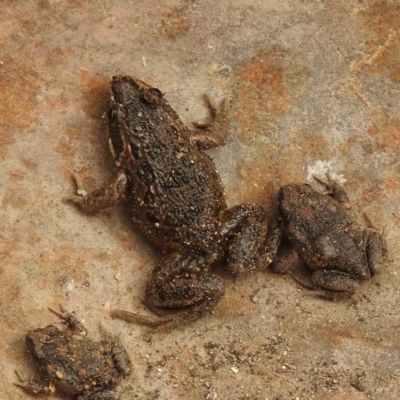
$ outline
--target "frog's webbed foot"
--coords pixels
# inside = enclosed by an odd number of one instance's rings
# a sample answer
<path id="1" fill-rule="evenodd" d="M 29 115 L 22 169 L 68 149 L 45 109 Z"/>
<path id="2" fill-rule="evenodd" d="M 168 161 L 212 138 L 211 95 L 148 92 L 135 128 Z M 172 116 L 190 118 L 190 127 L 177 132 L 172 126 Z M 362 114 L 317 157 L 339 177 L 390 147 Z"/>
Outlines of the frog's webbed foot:
<path id="1" fill-rule="evenodd" d="M 16 370 L 15 372 L 20 382 L 14 383 L 13 384 L 18 387 L 22 388 L 24 390 L 28 393 L 36 395 L 43 395 L 50 396 L 54 394 L 55 392 L 55 386 L 53 382 L 49 381 L 48 385 L 44 385 L 37 383 L 33 382 L 33 381 L 32 377 L 29 381 L 25 381 Z"/>
<path id="2" fill-rule="evenodd" d="M 51 308 L 49 308 L 49 312 L 50 311 L 56 315 L 61 318 L 62 322 L 66 324 L 69 329 L 79 332 L 79 334 L 86 336 L 87 334 L 87 330 L 84 326 L 77 318 L 73 313 L 66 312 L 64 308 L 60 306 L 61 312 L 59 312 Z"/>
<path id="3" fill-rule="evenodd" d="M 245 272 L 253 272 L 267 267 L 271 261 L 271 255 L 267 253 L 267 215 L 264 209 L 260 206 L 256 204 L 245 204 L 231 208 L 227 213 L 221 229 L 221 235 L 228 237 L 228 270 L 235 276 Z"/>
<path id="4" fill-rule="evenodd" d="M 228 135 L 229 127 L 229 121 L 227 117 L 227 110 L 229 103 L 229 99 L 224 99 L 218 107 L 209 95 L 205 94 L 204 97 L 210 111 L 211 119 L 206 122 L 194 122 L 193 124 L 198 128 L 202 129 L 205 132 L 195 132 L 193 131 L 189 132 L 191 142 L 197 145 L 198 148 L 204 150 L 216 147 L 224 143 Z"/>
<path id="5" fill-rule="evenodd" d="M 78 195 L 71 196 L 63 198 L 63 202 L 71 202 L 78 205 L 83 211 L 90 213 L 95 213 L 106 210 L 116 204 L 120 201 L 125 199 L 126 197 L 128 182 L 127 178 L 124 172 L 117 170 L 103 187 L 96 189 L 90 193 L 87 193 L 83 186 L 82 182 L 79 176 L 75 174 L 73 176 L 77 186 L 78 191 Z"/>
<path id="6" fill-rule="evenodd" d="M 175 254 L 162 260 L 153 273 L 152 279 L 148 284 L 146 290 L 146 299 L 145 303 L 151 308 L 175 309 L 179 311 L 159 317 L 151 317 L 120 310 L 113 310 L 112 316 L 118 318 L 168 330 L 196 320 L 212 310 L 224 293 L 224 289 L 222 281 L 218 278 L 208 273 L 209 263 L 203 259 L 197 259 L 191 256 Z"/>

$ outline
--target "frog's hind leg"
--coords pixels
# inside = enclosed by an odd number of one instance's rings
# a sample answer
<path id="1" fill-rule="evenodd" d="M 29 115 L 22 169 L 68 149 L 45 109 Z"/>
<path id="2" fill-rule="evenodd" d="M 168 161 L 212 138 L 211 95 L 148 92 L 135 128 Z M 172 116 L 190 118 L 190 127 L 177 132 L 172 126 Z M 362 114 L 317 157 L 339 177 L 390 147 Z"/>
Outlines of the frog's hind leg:
<path id="1" fill-rule="evenodd" d="M 15 372 L 19 380 L 19 382 L 15 383 L 13 383 L 14 385 L 21 388 L 27 392 L 27 393 L 35 395 L 41 395 L 52 396 L 55 392 L 55 386 L 53 382 L 49 381 L 47 385 L 45 385 L 33 382 L 32 377 L 29 381 L 25 381 L 16 370 Z"/>
<path id="2" fill-rule="evenodd" d="M 245 204 L 234 207 L 227 212 L 225 220 L 221 229 L 221 235 L 227 237 L 228 241 L 228 268 L 234 276 L 247 272 L 253 272 L 267 267 L 271 261 L 270 257 L 267 253 L 267 216 L 266 212 L 260 205 L 254 204 Z"/>
<path id="3" fill-rule="evenodd" d="M 359 285 L 359 282 L 348 274 L 340 271 L 330 270 L 325 269 L 315 270 L 312 276 L 312 281 L 318 289 L 322 290 L 325 297 L 333 300 L 349 298 L 354 294 L 356 290 Z"/>
<path id="4" fill-rule="evenodd" d="M 118 398 L 117 392 L 116 391 L 112 389 L 104 390 L 104 388 L 97 388 L 89 392 L 81 394 L 76 397 L 76 400 L 114 400 Z"/>
<path id="5" fill-rule="evenodd" d="M 209 262 L 201 257 L 197 258 L 187 255 L 174 254 L 163 259 L 153 272 L 152 278 L 148 284 L 146 290 L 146 305 L 150 308 L 176 309 L 180 311 L 159 317 L 152 317 L 136 314 L 121 310 L 113 310 L 112 316 L 132 322 L 136 322 L 155 327 L 159 326 L 163 329 L 171 329 L 196 320 L 212 310 L 216 304 L 223 295 L 224 289 L 222 281 L 218 278 L 208 273 L 209 266 Z"/>

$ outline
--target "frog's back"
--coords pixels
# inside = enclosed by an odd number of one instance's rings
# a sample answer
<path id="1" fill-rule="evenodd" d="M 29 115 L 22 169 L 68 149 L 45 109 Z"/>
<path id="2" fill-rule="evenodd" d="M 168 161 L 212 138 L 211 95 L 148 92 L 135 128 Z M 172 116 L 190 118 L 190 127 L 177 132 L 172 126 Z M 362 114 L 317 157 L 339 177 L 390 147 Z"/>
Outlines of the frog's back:
<path id="1" fill-rule="evenodd" d="M 343 207 L 333 199 L 312 189 L 308 184 L 301 185 L 287 185 L 281 188 L 279 195 L 280 199 L 280 210 L 285 220 L 286 228 L 290 241 L 306 262 L 312 269 L 329 268 L 340 265 L 343 271 L 354 271 L 354 265 L 363 264 L 364 258 L 360 244 L 362 240 L 362 232 Z"/>
<path id="2" fill-rule="evenodd" d="M 130 181 L 130 202 L 134 221 L 151 239 L 164 249 L 178 249 L 183 246 L 197 246 L 201 249 L 206 249 L 214 241 L 220 215 L 225 209 L 225 203 L 223 187 L 219 176 L 211 159 L 191 142 L 186 128 L 177 115 L 157 90 L 146 87 L 135 92 L 133 87 L 128 85 L 127 89 L 121 91 L 125 97 L 116 98 L 119 109 L 124 110 L 124 119 L 120 119 L 118 127 L 109 122 L 110 137 L 117 134 L 121 136 L 121 145 L 115 151 L 122 156 L 119 161 Z M 129 153 L 125 150 L 129 142 Z"/>
<path id="3" fill-rule="evenodd" d="M 28 350 L 37 358 L 40 369 L 47 375 L 48 379 L 54 381 L 58 389 L 65 394 L 72 396 L 86 392 L 94 388 L 108 387 L 111 388 L 117 385 L 119 377 L 116 369 L 112 367 L 113 363 L 102 347 L 100 343 L 94 342 L 85 337 L 80 337 L 76 336 L 70 332 L 61 332 L 55 327 L 50 325 L 45 328 L 28 332 L 27 339 Z"/>
<path id="4" fill-rule="evenodd" d="M 320 193 L 307 184 L 299 185 L 293 184 L 284 186 L 280 190 L 279 195 L 280 210 L 289 228 L 289 232 L 297 232 L 295 236 L 300 242 L 313 240 L 327 232 L 332 232 L 338 229 L 342 229 L 351 222 L 346 212 L 341 205 L 328 196 Z"/>

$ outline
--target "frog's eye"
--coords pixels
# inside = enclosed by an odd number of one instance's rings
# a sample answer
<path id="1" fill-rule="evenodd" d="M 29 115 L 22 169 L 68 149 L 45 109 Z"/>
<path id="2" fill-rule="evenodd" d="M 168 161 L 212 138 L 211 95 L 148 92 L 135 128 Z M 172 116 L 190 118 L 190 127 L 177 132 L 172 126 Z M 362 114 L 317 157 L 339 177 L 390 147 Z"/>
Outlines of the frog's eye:
<path id="1" fill-rule="evenodd" d="M 117 110 L 116 112 L 115 108 L 110 108 L 107 113 L 107 118 L 109 122 L 115 122 L 117 114 Z"/>
<path id="2" fill-rule="evenodd" d="M 160 102 L 162 100 L 163 96 L 162 92 L 158 89 L 156 88 L 152 88 L 145 91 L 144 92 L 143 97 L 145 101 L 151 104 L 156 104 Z"/>
<path id="3" fill-rule="evenodd" d="M 163 96 L 162 92 L 157 88 L 151 88 L 149 91 L 153 93 L 154 95 L 159 97 L 162 98 Z"/>

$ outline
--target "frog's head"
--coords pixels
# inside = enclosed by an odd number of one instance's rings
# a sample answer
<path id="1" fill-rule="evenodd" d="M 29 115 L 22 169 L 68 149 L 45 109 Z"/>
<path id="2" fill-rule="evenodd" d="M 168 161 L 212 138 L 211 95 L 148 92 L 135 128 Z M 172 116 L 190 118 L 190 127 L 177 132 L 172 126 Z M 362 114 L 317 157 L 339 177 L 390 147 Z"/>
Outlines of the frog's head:
<path id="1" fill-rule="evenodd" d="M 131 156 L 135 157 L 134 151 L 130 137 L 139 136 L 139 130 L 142 125 L 150 125 L 146 121 L 151 113 L 151 109 L 156 110 L 160 103 L 163 102 L 163 95 L 159 89 L 151 87 L 139 80 L 128 76 L 114 76 L 111 83 L 111 94 L 108 105 L 108 110 L 106 115 L 108 127 L 109 141 L 110 150 L 116 162 L 117 166 L 123 164 L 124 160 Z"/>
<path id="2" fill-rule="evenodd" d="M 111 96 L 116 103 L 122 106 L 136 102 L 141 102 L 145 103 L 147 107 L 152 104 L 156 106 L 163 101 L 163 94 L 159 89 L 148 85 L 144 82 L 138 79 L 133 78 L 129 76 L 114 76 L 111 84 L 112 96 Z"/>
<path id="3" fill-rule="evenodd" d="M 28 349 L 31 353 L 41 359 L 42 354 L 45 350 L 47 344 L 53 342 L 56 337 L 62 336 L 62 332 L 56 327 L 52 325 L 50 325 L 44 328 L 40 328 L 33 330 L 27 332 L 26 337 L 26 344 Z"/>

